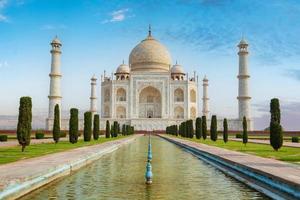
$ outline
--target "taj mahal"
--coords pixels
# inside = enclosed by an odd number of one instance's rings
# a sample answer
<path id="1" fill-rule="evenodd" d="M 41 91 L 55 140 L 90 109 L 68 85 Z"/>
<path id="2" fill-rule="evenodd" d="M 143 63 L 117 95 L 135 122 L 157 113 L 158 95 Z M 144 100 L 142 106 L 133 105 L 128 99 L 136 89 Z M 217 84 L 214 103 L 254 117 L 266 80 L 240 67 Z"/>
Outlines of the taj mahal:
<path id="1" fill-rule="evenodd" d="M 206 76 L 200 81 L 196 72 L 190 75 L 184 69 L 177 61 L 173 65 L 170 53 L 164 45 L 154 38 L 151 31 L 150 26 L 147 37 L 134 47 L 129 56 L 129 64 L 124 62 L 118 66 L 115 72 L 109 76 L 104 72 L 101 76 L 101 88 L 97 89 L 97 79 L 95 75 L 91 79 L 90 111 L 94 114 L 100 114 L 100 128 L 105 130 L 105 124 L 106 120 L 113 121 L 117 120 L 121 124 L 128 124 L 135 127 L 135 130 L 144 130 L 148 131 L 157 130 L 165 130 L 166 126 L 178 124 L 187 119 L 195 119 L 204 115 L 207 117 L 207 123 L 209 128 L 211 114 L 209 108 L 209 92 L 208 94 L 209 81 Z M 242 119 L 245 115 L 248 121 L 248 129 L 253 131 L 253 123 L 250 112 L 251 108 L 248 86 L 249 75 L 248 68 L 248 44 L 243 38 L 238 45 L 239 66 L 238 83 L 237 110 L 238 116 L 234 119 L 228 119 L 229 130 L 242 130 Z M 51 43 L 52 48 L 50 52 L 52 56 L 51 64 L 50 81 L 49 105 L 48 116 L 46 120 L 46 129 L 51 130 L 53 125 L 54 113 L 54 108 L 57 103 L 61 110 L 62 102 L 62 96 L 60 86 L 60 82 L 62 77 L 60 59 L 62 53 L 61 48 L 62 44 L 57 37 Z M 61 119 L 61 129 L 65 130 L 68 129 L 69 119 Z M 218 118 L 218 129 L 222 130 L 222 125 L 223 119 Z M 79 127 L 83 128 L 83 120 L 80 120 Z M 98 98 L 100 101 L 100 109 L 97 108 L 98 102 Z M 200 98 L 199 92 L 202 88 L 202 97 Z M 200 109 L 200 102 L 203 102 Z M 97 94 L 101 94 L 100 99 Z"/>

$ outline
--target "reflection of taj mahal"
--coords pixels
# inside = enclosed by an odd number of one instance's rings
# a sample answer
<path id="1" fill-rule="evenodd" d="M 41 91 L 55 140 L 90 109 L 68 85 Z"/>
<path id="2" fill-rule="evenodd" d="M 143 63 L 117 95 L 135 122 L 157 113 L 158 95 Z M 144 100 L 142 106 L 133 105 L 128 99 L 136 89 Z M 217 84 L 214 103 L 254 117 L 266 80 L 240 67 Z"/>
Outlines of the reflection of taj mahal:
<path id="1" fill-rule="evenodd" d="M 177 63 L 172 66 L 171 56 L 165 46 L 151 36 L 151 30 L 149 30 L 148 36 L 137 45 L 131 52 L 129 58 L 129 66 L 123 62 L 117 69 L 114 75 L 108 77 L 105 72 L 101 77 L 101 108 L 99 113 L 101 120 L 101 129 L 105 129 L 105 121 L 108 120 L 112 121 L 117 120 L 122 124 L 129 124 L 135 127 L 136 130 L 164 130 L 168 125 L 177 124 L 184 120 L 190 119 L 194 119 L 199 116 L 205 115 L 209 118 L 208 78 L 204 77 L 203 81 L 202 114 L 199 114 L 198 101 L 198 77 L 195 73 L 191 76 L 184 72 L 183 67 Z M 54 104 L 60 103 L 60 94 L 51 94 L 56 92 L 52 88 L 59 87 L 60 72 L 50 72 L 51 82 L 49 100 L 49 115 L 47 121 L 47 128 L 51 128 Z M 240 119 L 228 120 L 230 130 L 237 130 L 242 128 L 241 118 L 245 114 L 249 120 L 249 112 L 250 106 L 247 91 L 243 93 L 239 102 Z M 94 76 L 91 80 L 91 106 L 90 111 L 97 114 L 96 79 Z M 59 66 L 60 48 L 56 55 L 57 44 L 61 45 L 57 38 L 51 43 L 52 47 L 56 49 L 52 49 L 52 69 L 54 64 Z M 243 89 L 247 89 L 247 80 L 248 74 L 247 76 L 241 75 Z M 61 126 L 67 128 L 67 120 L 62 119 Z M 252 122 L 251 122 L 249 127 L 252 129 Z M 242 39 L 241 44 L 246 42 Z M 242 62 L 246 62 L 246 58 Z M 218 123 L 222 123 L 221 119 Z M 220 128 L 223 126 L 218 124 Z"/>

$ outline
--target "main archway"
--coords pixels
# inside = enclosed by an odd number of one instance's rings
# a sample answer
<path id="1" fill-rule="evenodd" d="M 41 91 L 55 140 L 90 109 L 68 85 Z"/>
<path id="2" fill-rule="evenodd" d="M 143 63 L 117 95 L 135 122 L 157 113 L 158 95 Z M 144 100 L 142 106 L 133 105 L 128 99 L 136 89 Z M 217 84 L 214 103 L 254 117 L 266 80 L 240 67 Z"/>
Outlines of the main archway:
<path id="1" fill-rule="evenodd" d="M 162 102 L 161 98 L 161 94 L 159 90 L 151 86 L 148 86 L 141 91 L 139 95 L 139 118 L 161 118 L 162 111 L 162 107 L 161 102 Z"/>

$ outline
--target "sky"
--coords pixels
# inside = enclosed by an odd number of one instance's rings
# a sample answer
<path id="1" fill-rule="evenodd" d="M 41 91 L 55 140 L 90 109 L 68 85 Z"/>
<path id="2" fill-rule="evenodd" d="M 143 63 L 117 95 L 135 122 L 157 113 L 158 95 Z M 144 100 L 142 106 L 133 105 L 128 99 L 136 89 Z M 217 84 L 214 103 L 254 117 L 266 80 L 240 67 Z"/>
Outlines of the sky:
<path id="1" fill-rule="evenodd" d="M 126 63 L 131 50 L 143 39 L 147 36 L 148 24 L 152 25 L 152 35 L 167 47 L 172 57 L 173 63 L 177 60 L 190 75 L 195 70 L 201 79 L 206 74 L 209 80 L 209 92 L 211 113 L 222 117 L 233 118 L 237 117 L 238 63 L 237 44 L 243 36 L 249 44 L 250 93 L 252 97 L 252 115 L 254 119 L 256 129 L 263 129 L 269 125 L 269 103 L 272 98 L 280 98 L 283 128 L 287 130 L 300 130 L 300 97 L 299 93 L 300 77 L 300 1 L 296 0 L 177 0 L 170 1 L 158 0 L 146 1 L 106 0 L 0 0 L 0 89 L 1 93 L 0 102 L 0 115 L 17 115 L 20 96 L 31 96 L 33 101 L 33 114 L 37 116 L 46 115 L 48 107 L 49 77 L 51 57 L 50 52 L 50 42 L 57 35 L 62 42 L 62 81 L 63 109 L 67 113 L 70 107 L 76 107 L 83 111 L 88 110 L 89 106 L 90 86 L 90 78 L 95 74 L 99 79 L 105 69 L 110 75 L 124 59 Z M 199 88 L 200 95 L 203 88 Z"/>

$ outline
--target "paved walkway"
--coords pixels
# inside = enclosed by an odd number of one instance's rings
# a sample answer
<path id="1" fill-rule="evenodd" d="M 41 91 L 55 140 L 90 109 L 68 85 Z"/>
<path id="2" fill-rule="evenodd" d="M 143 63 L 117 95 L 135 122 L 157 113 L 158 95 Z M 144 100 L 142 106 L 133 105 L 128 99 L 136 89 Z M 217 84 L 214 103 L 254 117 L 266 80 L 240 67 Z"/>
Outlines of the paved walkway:
<path id="1" fill-rule="evenodd" d="M 267 144 L 270 145 L 270 141 L 268 140 L 251 139 L 250 139 L 248 139 L 248 142 L 251 143 L 263 144 Z M 300 143 L 285 142 L 284 141 L 283 146 L 290 147 L 295 147 L 300 148 Z M 236 138 L 229 138 L 229 140 L 234 141 L 242 141 L 242 139 Z"/>
<path id="2" fill-rule="evenodd" d="M 16 139 L 14 140 L 9 140 L 6 142 L 0 142 L 0 148 L 4 147 L 8 147 L 19 146 L 18 140 Z M 30 144 L 37 144 L 48 143 L 52 143 L 55 141 L 51 138 L 47 139 L 31 139 Z M 64 137 L 66 138 L 60 138 L 60 141 L 68 141 L 68 137 Z"/>
<path id="3" fill-rule="evenodd" d="M 117 140 L 103 143 L 102 144 L 79 148 L 63 152 L 51 154 L 45 156 L 28 159 L 23 160 L 7 164 L 0 165 L 0 199 L 9 199 L 17 197 L 39 187 L 61 176 L 69 174 L 73 171 L 97 159 L 101 156 L 116 149 L 123 144 L 128 143 L 136 139 L 139 135 L 132 136 Z M 7 197 L 11 192 L 16 193 L 16 190 L 21 190 L 16 194 L 11 194 L 12 196 Z"/>
<path id="4" fill-rule="evenodd" d="M 271 177 L 277 178 L 294 185 L 295 183 L 300 189 L 300 167 L 296 165 L 276 160 L 243 153 L 234 151 L 228 150 L 221 148 L 207 145 L 190 141 L 169 136 L 161 135 L 163 137 L 167 137 L 178 142 L 195 148 L 200 150 L 217 156 L 233 163 L 239 164 L 247 167 L 253 170 L 267 175 Z"/>

